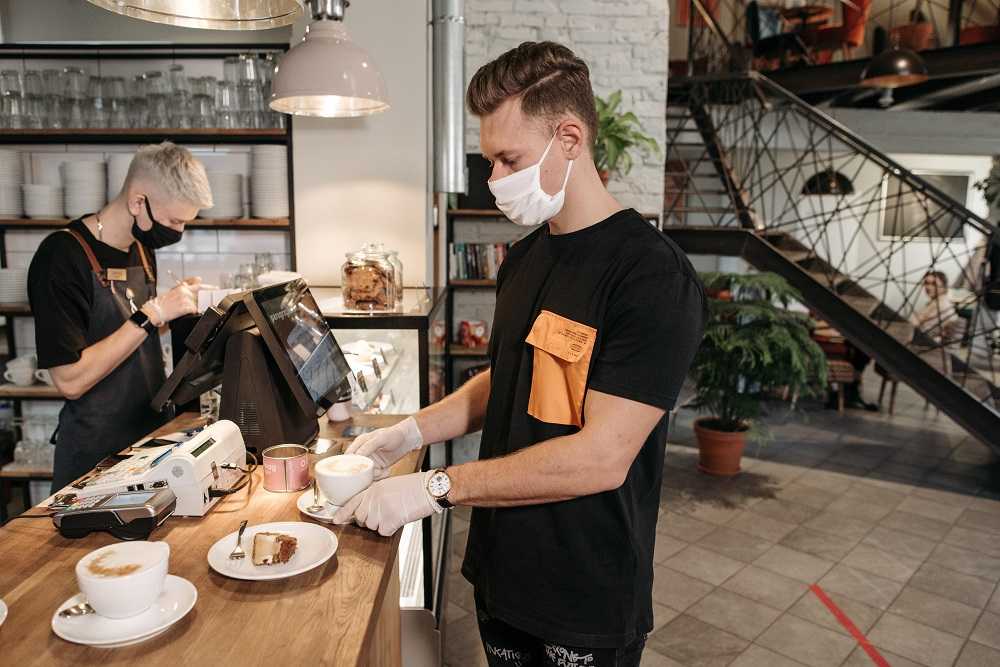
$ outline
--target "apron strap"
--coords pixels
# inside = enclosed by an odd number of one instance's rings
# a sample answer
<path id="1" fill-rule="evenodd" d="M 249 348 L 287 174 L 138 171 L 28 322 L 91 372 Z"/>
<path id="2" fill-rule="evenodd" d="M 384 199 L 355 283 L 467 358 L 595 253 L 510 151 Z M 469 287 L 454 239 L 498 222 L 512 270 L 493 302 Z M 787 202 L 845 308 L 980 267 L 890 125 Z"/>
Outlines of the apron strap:
<path id="1" fill-rule="evenodd" d="M 109 283 L 104 270 L 98 261 L 91 247 L 83 237 L 83 236 L 73 229 L 64 229 L 60 230 L 69 234 L 76 239 L 84 251 L 88 261 L 94 274 L 103 287 L 108 287 Z"/>
<path id="2" fill-rule="evenodd" d="M 76 239 L 83 249 L 93 272 L 104 287 L 110 286 L 105 271 L 98 261 L 91 247 L 80 233 L 75 230 L 66 228 L 61 230 L 71 235 Z M 140 242 L 136 241 L 138 252 L 147 280 L 148 284 L 155 284 L 156 278 L 153 272 L 144 247 Z"/>
<path id="3" fill-rule="evenodd" d="M 156 284 L 156 278 L 151 268 L 150 262 L 148 260 L 144 247 L 140 241 L 136 241 L 138 251 L 147 280 L 149 284 Z"/>

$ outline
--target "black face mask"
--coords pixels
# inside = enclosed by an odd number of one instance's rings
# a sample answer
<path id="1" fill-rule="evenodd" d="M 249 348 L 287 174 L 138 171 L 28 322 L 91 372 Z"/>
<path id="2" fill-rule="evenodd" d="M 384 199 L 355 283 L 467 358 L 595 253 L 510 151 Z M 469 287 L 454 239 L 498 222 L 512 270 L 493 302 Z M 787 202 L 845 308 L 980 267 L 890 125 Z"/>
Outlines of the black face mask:
<path id="1" fill-rule="evenodd" d="M 152 224 L 151 230 L 143 230 L 138 226 L 136 216 L 133 216 L 132 236 L 146 247 L 154 250 L 174 244 L 178 243 L 182 238 L 182 232 L 176 230 L 159 223 L 154 217 L 149 202 L 148 197 L 144 197 L 144 202 L 147 214 Z"/>

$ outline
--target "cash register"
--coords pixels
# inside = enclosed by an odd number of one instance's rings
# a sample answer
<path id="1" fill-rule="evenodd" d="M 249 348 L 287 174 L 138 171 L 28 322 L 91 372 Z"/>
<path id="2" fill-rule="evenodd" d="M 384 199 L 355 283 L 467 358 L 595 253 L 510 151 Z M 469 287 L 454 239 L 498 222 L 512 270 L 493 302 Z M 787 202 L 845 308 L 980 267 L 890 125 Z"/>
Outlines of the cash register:
<path id="1" fill-rule="evenodd" d="M 234 423 L 241 433 L 247 449 L 258 452 L 271 445 L 289 443 L 308 444 L 318 436 L 318 417 L 344 396 L 350 394 L 350 366 L 304 280 L 298 279 L 228 296 L 202 316 L 184 342 L 185 352 L 169 378 L 153 399 L 153 408 L 157 410 L 185 404 L 197 399 L 202 393 L 221 386 L 220 418 Z"/>

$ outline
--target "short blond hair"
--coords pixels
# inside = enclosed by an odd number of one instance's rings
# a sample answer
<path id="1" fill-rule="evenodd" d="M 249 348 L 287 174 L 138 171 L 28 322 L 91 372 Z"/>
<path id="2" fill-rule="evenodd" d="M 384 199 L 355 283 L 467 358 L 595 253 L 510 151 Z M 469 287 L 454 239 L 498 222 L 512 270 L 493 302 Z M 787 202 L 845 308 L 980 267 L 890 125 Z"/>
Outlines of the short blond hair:
<path id="1" fill-rule="evenodd" d="M 125 191 L 137 180 L 146 181 L 160 189 L 163 194 L 173 199 L 188 203 L 201 209 L 212 208 L 213 198 L 207 175 L 203 164 L 193 156 L 189 150 L 168 141 L 156 145 L 147 145 L 139 147 L 130 164 L 124 186 Z"/>

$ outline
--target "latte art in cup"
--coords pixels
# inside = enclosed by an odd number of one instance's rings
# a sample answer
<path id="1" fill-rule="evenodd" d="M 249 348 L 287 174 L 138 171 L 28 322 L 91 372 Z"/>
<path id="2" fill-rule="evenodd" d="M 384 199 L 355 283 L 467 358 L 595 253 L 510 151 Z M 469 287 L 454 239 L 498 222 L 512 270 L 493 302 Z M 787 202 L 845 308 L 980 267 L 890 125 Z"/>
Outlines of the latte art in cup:
<path id="1" fill-rule="evenodd" d="M 350 474 L 355 474 L 364 472 L 371 465 L 369 464 L 340 460 L 336 460 L 324 469 L 328 472 Z"/>
<path id="2" fill-rule="evenodd" d="M 109 545 L 91 552 L 78 561 L 75 571 L 80 589 L 98 615 L 110 618 L 126 618 L 140 613 L 149 608 L 160 595 L 167 574 L 170 548 L 165 542 L 135 541 Z"/>

